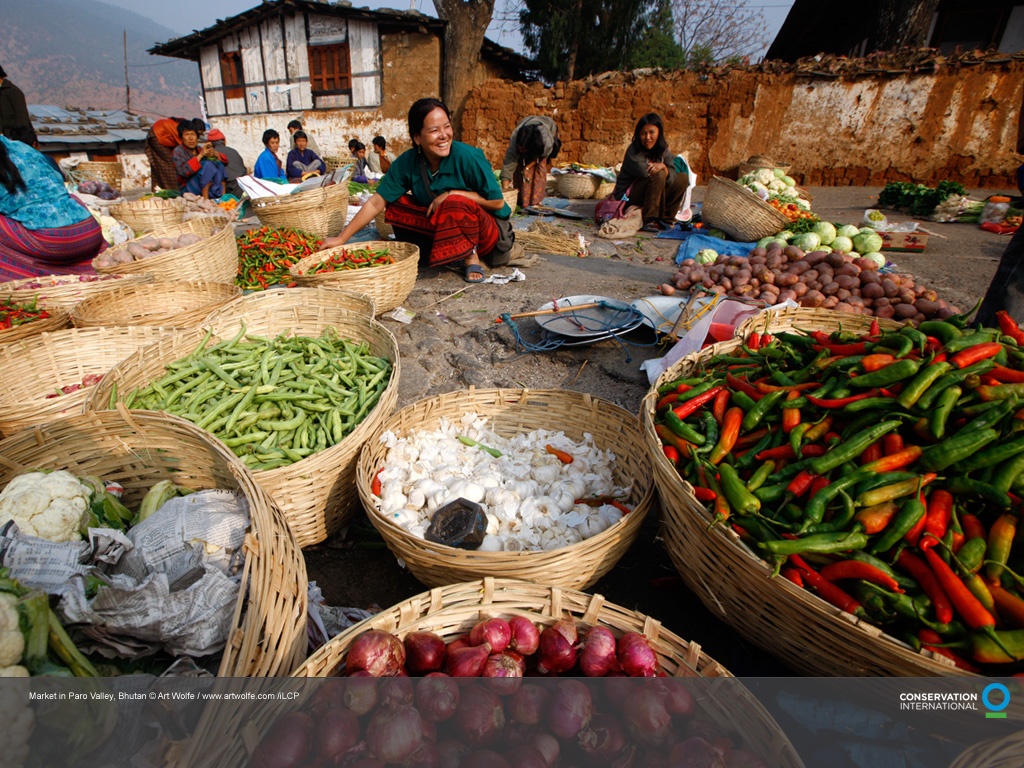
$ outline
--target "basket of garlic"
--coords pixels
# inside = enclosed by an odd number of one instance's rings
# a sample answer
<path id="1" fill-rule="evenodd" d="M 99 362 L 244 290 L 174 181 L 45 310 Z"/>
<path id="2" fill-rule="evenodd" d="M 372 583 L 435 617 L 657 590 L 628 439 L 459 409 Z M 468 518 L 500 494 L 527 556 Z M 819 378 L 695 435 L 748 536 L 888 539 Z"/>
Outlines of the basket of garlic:
<path id="1" fill-rule="evenodd" d="M 488 576 L 511 578 L 584 590 L 611 569 L 635 539 L 653 501 L 652 471 L 636 416 L 613 404 L 578 392 L 510 389 L 479 390 L 469 389 L 422 400 L 392 415 L 364 445 L 355 476 L 360 497 L 371 521 L 391 550 L 422 583 L 432 587 Z M 480 521 L 482 540 L 475 549 L 451 546 L 427 539 L 434 512 L 458 498 L 479 505 L 483 515 Z"/>

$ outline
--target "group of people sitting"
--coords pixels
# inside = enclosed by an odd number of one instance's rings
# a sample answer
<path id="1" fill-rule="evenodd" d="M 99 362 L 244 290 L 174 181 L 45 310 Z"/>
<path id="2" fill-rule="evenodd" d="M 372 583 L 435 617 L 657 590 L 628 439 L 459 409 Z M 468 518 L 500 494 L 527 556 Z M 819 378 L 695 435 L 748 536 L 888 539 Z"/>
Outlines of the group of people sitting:
<path id="1" fill-rule="evenodd" d="M 378 135 L 373 138 L 371 144 L 372 150 L 368 155 L 366 146 L 360 141 L 354 138 L 349 141 L 348 145 L 351 155 L 356 159 L 353 177 L 354 181 L 364 183 L 370 181 L 367 170 L 378 178 L 387 172 L 396 158 L 387 147 L 387 143 L 384 137 Z"/>

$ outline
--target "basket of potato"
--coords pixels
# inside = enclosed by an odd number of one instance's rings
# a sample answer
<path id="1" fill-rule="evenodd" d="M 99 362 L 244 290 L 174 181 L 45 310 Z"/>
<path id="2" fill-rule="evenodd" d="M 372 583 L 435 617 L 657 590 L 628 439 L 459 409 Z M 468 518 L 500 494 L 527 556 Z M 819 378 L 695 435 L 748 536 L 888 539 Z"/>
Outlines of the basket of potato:
<path id="1" fill-rule="evenodd" d="M 92 261 L 96 271 L 104 274 L 117 273 L 129 274 L 152 273 L 156 279 L 193 280 L 206 280 L 211 282 L 232 283 L 237 274 L 237 249 L 235 244 L 233 226 L 224 218 L 202 218 L 157 229 L 144 236 L 104 251 Z"/>

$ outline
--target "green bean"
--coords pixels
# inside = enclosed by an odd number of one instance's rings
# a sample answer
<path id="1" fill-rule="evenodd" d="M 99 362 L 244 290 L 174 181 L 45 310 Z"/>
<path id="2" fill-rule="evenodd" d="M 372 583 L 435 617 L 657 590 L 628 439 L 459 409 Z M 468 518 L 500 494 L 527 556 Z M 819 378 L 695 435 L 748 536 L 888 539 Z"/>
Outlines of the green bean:
<path id="1" fill-rule="evenodd" d="M 268 436 L 268 433 L 261 431 L 256 431 L 238 437 L 222 439 L 222 441 L 227 447 L 232 448 L 239 447 L 260 442 Z"/>
<path id="2" fill-rule="evenodd" d="M 242 401 L 244 397 L 243 392 L 229 395 L 223 399 L 212 409 L 204 414 L 203 418 L 196 423 L 197 427 L 204 429 L 214 421 L 214 420 L 228 409 L 233 407 L 237 404 Z"/>

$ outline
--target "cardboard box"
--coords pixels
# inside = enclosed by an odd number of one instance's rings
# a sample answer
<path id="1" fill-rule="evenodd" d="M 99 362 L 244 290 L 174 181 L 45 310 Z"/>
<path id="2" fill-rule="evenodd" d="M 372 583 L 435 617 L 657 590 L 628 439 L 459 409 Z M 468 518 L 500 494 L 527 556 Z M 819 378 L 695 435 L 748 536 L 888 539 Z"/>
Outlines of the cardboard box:
<path id="1" fill-rule="evenodd" d="M 928 241 L 929 235 L 923 232 L 918 231 L 916 232 L 878 232 L 882 239 L 882 243 L 881 250 L 885 251 L 908 252 L 924 252 Z"/>

